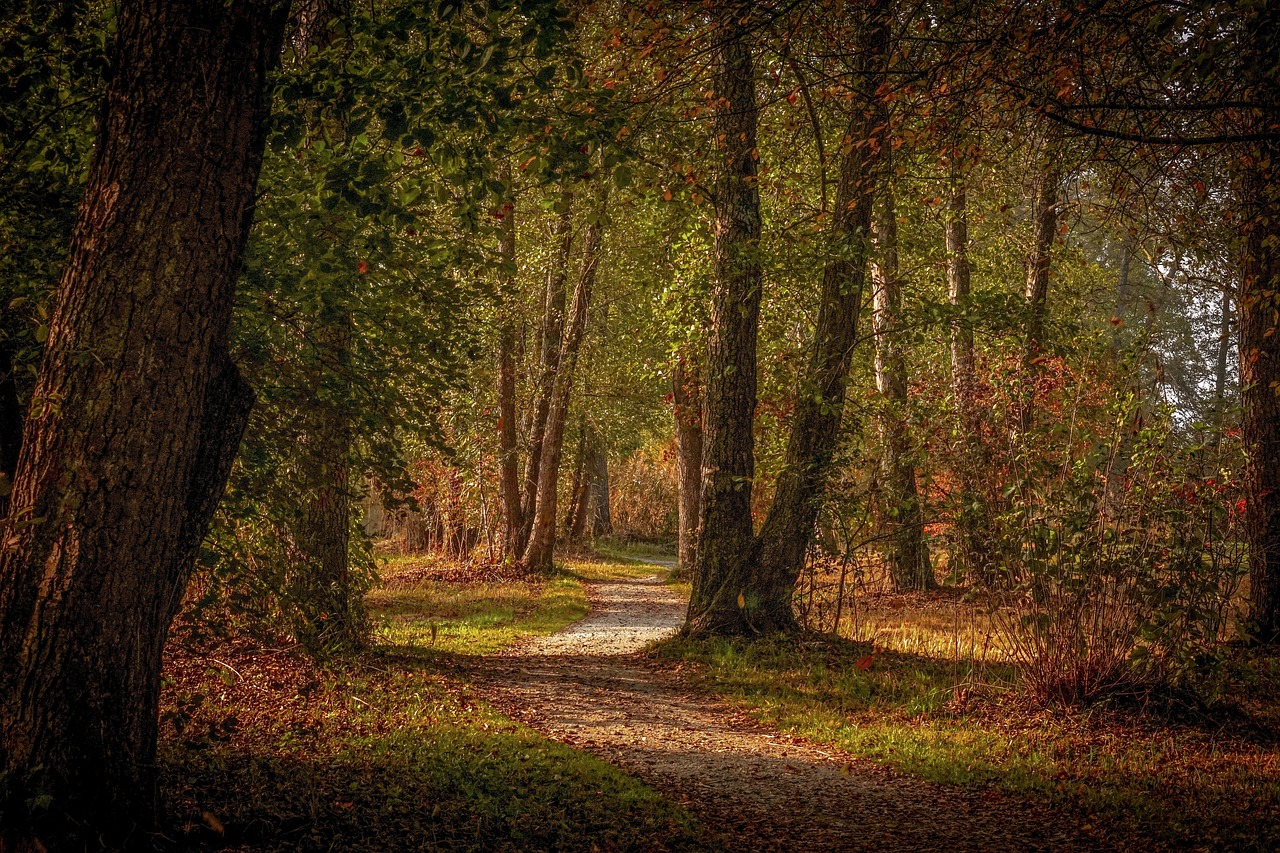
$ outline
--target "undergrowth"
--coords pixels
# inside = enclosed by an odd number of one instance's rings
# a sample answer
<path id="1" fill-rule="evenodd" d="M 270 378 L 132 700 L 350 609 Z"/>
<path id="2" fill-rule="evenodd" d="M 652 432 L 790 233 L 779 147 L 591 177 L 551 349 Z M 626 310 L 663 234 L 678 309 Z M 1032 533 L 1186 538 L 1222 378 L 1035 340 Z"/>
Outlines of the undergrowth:
<path id="1" fill-rule="evenodd" d="M 1011 682 L 1016 674 L 988 662 L 980 681 L 964 662 L 896 652 L 810 634 L 802 638 L 673 640 L 658 647 L 658 658 L 673 664 L 695 685 L 742 705 L 770 725 L 940 783 L 964 786 L 993 786 L 1011 793 L 1065 803 L 1099 814 L 1111 825 L 1179 847 L 1191 842 L 1235 849 L 1273 849 L 1280 836 L 1280 754 L 1266 724 L 1253 726 L 1224 720 L 1174 721 L 1153 712 L 1098 706 L 1085 710 L 1047 712 L 1028 707 L 1015 693 L 991 691 L 990 681 Z"/>

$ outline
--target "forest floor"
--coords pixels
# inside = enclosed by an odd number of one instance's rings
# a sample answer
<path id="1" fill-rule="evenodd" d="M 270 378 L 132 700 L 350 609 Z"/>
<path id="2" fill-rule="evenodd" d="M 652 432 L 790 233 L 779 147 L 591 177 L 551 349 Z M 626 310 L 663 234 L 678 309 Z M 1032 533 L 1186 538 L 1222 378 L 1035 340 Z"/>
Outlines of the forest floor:
<path id="1" fill-rule="evenodd" d="M 477 660 L 470 673 L 492 705 L 556 740 L 587 751 L 649 783 L 676 800 L 716 834 L 726 849 L 794 851 L 867 850 L 1076 850 L 1125 849 L 1129 840 L 1110 837 L 1079 815 L 986 790 L 966 790 L 933 784 L 769 729 L 739 709 L 692 690 L 641 652 L 654 642 L 676 633 L 684 617 L 685 597 L 658 575 L 593 581 L 587 587 L 592 612 L 587 618 L 553 635 L 531 639 L 502 654 Z"/>
<path id="2" fill-rule="evenodd" d="M 167 828 L 150 845 L 163 850 L 525 851 L 718 850 L 1271 850 L 1280 838 L 1280 659 L 1260 658 L 1243 669 L 1254 704 L 1222 717 L 1185 721 L 1119 707 L 1046 712 L 1019 705 L 1016 691 L 990 685 L 1008 675 L 990 654 L 975 668 L 971 660 L 986 636 L 955 595 L 859 596 L 858 642 L 817 634 L 774 639 L 685 641 L 673 636 L 683 619 L 687 589 L 664 581 L 669 561 L 610 555 L 569 560 L 550 578 L 527 578 L 498 567 L 461 566 L 426 557 L 391 560 L 367 600 L 376 642 L 366 654 L 315 662 L 291 648 L 267 648 L 242 638 L 203 648 L 174 637 L 169 650 L 161 716 L 160 773 Z"/>

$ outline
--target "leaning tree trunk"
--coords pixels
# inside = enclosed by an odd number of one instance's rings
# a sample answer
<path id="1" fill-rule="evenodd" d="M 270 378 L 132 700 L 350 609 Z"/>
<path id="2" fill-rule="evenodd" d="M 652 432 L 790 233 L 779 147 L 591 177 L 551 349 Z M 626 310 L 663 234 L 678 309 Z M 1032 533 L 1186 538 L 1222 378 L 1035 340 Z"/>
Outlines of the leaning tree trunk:
<path id="1" fill-rule="evenodd" d="M 695 567 L 698 532 L 698 521 L 701 491 L 701 464 L 703 449 L 703 397 L 700 378 L 696 369 L 691 370 L 685 356 L 677 356 L 672 373 L 673 401 L 673 414 L 675 426 L 678 500 L 678 529 L 676 577 L 687 577 Z"/>
<path id="2" fill-rule="evenodd" d="M 792 604 L 795 586 L 802 571 L 840 435 L 849 369 L 857 337 L 857 323 L 863 299 L 872 204 L 883 142 L 884 112 L 876 106 L 876 91 L 881 86 L 888 42 L 887 20 L 873 13 L 862 82 L 863 102 L 855 106 L 847 130 L 830 233 L 830 254 L 823 273 L 818 318 L 809 365 L 797 391 L 796 409 L 784 463 L 770 511 L 760 533 L 758 559 L 755 571 L 756 608 L 750 619 L 759 630 L 792 630 L 795 626 Z"/>
<path id="3" fill-rule="evenodd" d="M 516 229 L 513 175 L 508 167 L 504 172 L 504 182 L 508 188 L 508 196 L 503 206 L 499 252 L 502 264 L 501 287 L 504 315 L 499 331 L 498 350 L 498 385 L 497 389 L 499 416 L 500 480 L 499 485 L 503 509 L 503 559 L 516 560 L 520 554 L 517 546 L 524 523 L 521 507 L 516 412 L 516 366 L 515 359 L 516 333 L 513 312 L 513 300 L 517 284 Z"/>
<path id="4" fill-rule="evenodd" d="M 875 341 L 875 376 L 884 409 L 880 416 L 881 458 L 880 514 L 882 525 L 889 533 L 885 549 L 889 573 L 896 591 L 927 589 L 936 585 L 928 547 L 924 537 L 923 502 L 918 490 L 913 455 L 907 430 L 908 380 L 905 358 L 898 340 L 897 320 L 901 310 L 901 286 L 898 266 L 896 209 L 891 188 L 886 181 L 881 207 L 873 226 L 877 245 L 876 257 L 872 264 L 873 296 L 872 322 Z"/>
<path id="5" fill-rule="evenodd" d="M 45 402 L 29 414 L 12 501 L 11 528 L 0 558 L 0 772 L 7 776 L 6 843 L 17 850 L 39 835 L 47 847 L 70 835 L 95 846 L 136 846 L 152 814 L 162 648 L 243 433 L 253 396 L 227 354 L 233 294 L 252 217 L 268 105 L 264 84 L 284 34 L 283 4 L 261 0 L 141 0 L 123 4 L 98 143 L 50 325 L 50 337 L 33 398 Z M 40 793 L 53 797 L 46 824 L 22 825 L 23 801 Z"/>
<path id="6" fill-rule="evenodd" d="M 540 367 L 529 423 L 525 472 L 520 514 L 521 523 L 515 543 L 514 553 L 524 556 L 533 525 L 546 430 L 557 377 L 563 336 L 566 288 L 573 238 L 572 219 L 573 191 L 567 187 L 562 191 L 560 214 L 554 227 L 553 237 L 557 242 L 557 253 L 549 271 L 545 290 L 540 355 Z"/>
<path id="7" fill-rule="evenodd" d="M 756 160 L 757 112 L 753 59 L 747 43 L 748 30 L 741 19 L 749 5 L 728 4 L 721 8 L 712 37 L 714 113 L 713 133 L 724 159 L 716 181 L 712 292 L 708 352 L 705 364 L 704 432 L 700 533 L 685 633 L 691 636 L 712 633 L 741 634 L 754 630 L 747 617 L 750 569 L 755 545 L 751 501 L 754 473 L 753 416 L 757 398 L 756 357 L 762 278 L 759 248 L 761 226 Z"/>
<path id="8" fill-rule="evenodd" d="M 1280 83 L 1274 63 L 1256 62 L 1253 73 L 1260 76 L 1251 82 L 1258 102 L 1271 105 L 1257 117 L 1258 126 L 1272 135 L 1244 154 L 1246 172 L 1242 187 L 1244 234 L 1241 289 L 1237 302 L 1239 325 L 1242 442 L 1247 455 L 1244 478 L 1247 505 L 1245 522 L 1249 544 L 1251 621 L 1255 639 L 1264 643 L 1280 642 L 1280 422 L 1280 304 L 1280 140 Z M 1255 56 L 1273 56 L 1275 31 L 1280 22 L 1280 8 L 1264 3 L 1248 25 Z"/>
<path id="9" fill-rule="evenodd" d="M 524 555 L 525 567 L 531 571 L 546 572 L 551 570 L 556 536 L 557 497 L 560 461 L 578 351 L 585 333 L 591 296 L 600 254 L 604 222 L 606 217 L 609 185 L 606 175 L 601 173 L 599 198 L 594 221 L 589 221 L 584 235 L 583 262 L 558 357 L 538 469 L 538 481 L 530 535 Z"/>

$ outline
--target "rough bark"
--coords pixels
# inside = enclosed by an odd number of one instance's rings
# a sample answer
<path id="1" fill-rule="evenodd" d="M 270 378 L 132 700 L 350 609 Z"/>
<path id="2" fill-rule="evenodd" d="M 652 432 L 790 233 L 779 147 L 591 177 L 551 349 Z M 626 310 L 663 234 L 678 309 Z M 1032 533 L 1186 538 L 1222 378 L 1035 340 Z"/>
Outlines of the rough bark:
<path id="1" fill-rule="evenodd" d="M 840 436 L 849 368 L 857 337 L 857 324 L 864 293 L 872 201 L 876 186 L 876 170 L 883 141 L 876 128 L 883 127 L 883 116 L 868 103 L 863 110 L 856 110 L 846 130 L 845 151 L 841 162 L 834 211 L 829 234 L 831 256 L 824 267 L 817 325 L 807 370 L 797 391 L 797 404 L 782 470 L 770 511 L 759 535 L 758 563 L 755 568 L 756 611 L 750 618 L 759 630 L 792 630 L 795 626 L 792 604 L 795 586 L 802 570 Z M 888 36 L 884 26 L 878 26 L 869 39 L 869 63 L 882 64 Z M 883 76 L 879 72 L 868 74 L 863 92 L 870 103 Z"/>
<path id="2" fill-rule="evenodd" d="M 714 118 L 713 133 L 722 157 L 714 190 L 715 219 L 714 226 L 712 292 L 708 352 L 706 357 L 700 534 L 685 632 L 690 635 L 713 633 L 741 634 L 754 630 L 747 616 L 748 573 L 755 545 L 750 502 L 754 475 L 753 418 L 757 397 L 756 357 L 762 278 L 759 250 L 761 227 L 756 161 L 757 111 L 753 59 L 747 42 L 748 30 L 741 19 L 747 7 L 734 4 L 720 8 L 712 37 Z"/>
<path id="3" fill-rule="evenodd" d="M 609 181 L 601 174 L 599 195 L 593 221 L 588 222 L 583 239 L 583 261 L 559 352 L 541 450 L 536 496 L 529 539 L 523 557 L 525 565 L 530 571 L 551 571 L 556 535 L 557 499 L 560 461 L 577 357 L 586 329 L 591 296 L 598 266 L 607 207 Z"/>
<path id="4" fill-rule="evenodd" d="M 134 846 L 154 807 L 154 760 L 162 648 L 245 427 L 252 396 L 226 352 L 233 293 L 252 216 L 267 107 L 263 84 L 283 37 L 285 15 L 280 4 L 247 0 L 137 0 L 121 9 L 114 64 L 94 158 L 51 320 L 46 355 L 36 385 L 12 499 L 12 528 L 0 553 L 0 768 L 11 786 L 5 811 L 7 843 L 17 848 L 38 836 L 48 846 L 72 836 L 112 847 Z M 46 823 L 22 825 L 22 801 L 41 792 L 53 797 Z"/>
<path id="5" fill-rule="evenodd" d="M 499 462 L 500 478 L 499 485 L 503 511 L 503 558 L 510 560 L 519 559 L 517 544 L 524 525 L 520 494 L 516 402 L 516 332 L 511 302 L 515 292 L 517 270 L 515 201 L 512 193 L 504 204 L 501 226 L 500 255 L 504 268 L 500 284 L 505 310 L 499 331 L 498 350 L 498 385 L 497 389 L 499 416 L 498 426 L 500 457 Z M 513 187 L 513 176 L 508 168 L 504 173 L 504 184 Z"/>
<path id="6" fill-rule="evenodd" d="M 1280 642 L 1280 327 L 1280 186 L 1280 83 L 1274 63 L 1257 62 L 1251 83 L 1259 102 L 1272 105 L 1255 118 L 1258 125 L 1273 135 L 1243 154 L 1245 173 L 1241 188 L 1244 240 L 1242 255 L 1241 288 L 1237 303 L 1239 327 L 1242 440 L 1246 455 L 1245 471 L 1246 517 L 1250 555 L 1250 589 L 1251 621 L 1255 639 L 1264 643 Z M 1250 43 L 1257 57 L 1274 56 L 1274 35 L 1280 22 L 1280 8 L 1266 3 L 1249 22 Z"/>
<path id="7" fill-rule="evenodd" d="M 703 449 L 703 395 L 698 370 L 689 364 L 689 360 L 681 356 L 676 358 L 672 376 L 678 489 L 678 531 L 676 576 L 687 577 L 696 565 L 699 509 L 701 494 L 701 464 Z"/>
<path id="8" fill-rule="evenodd" d="M 573 191 L 567 187 L 562 191 L 560 215 L 553 230 L 553 239 L 558 243 L 558 254 L 549 271 L 544 294 L 544 312 L 541 330 L 540 370 L 530 411 L 525 471 L 520 514 L 522 523 L 515 543 L 515 552 L 523 556 L 526 551 L 534 522 L 545 435 L 559 367 L 563 337 L 566 290 L 573 238 L 572 219 Z"/>
<path id="9" fill-rule="evenodd" d="M 880 521 L 888 536 L 885 548 L 887 565 L 895 590 L 927 589 L 936 585 L 928 547 L 924 537 L 924 507 L 917 485 L 914 459 L 906 420 L 908 377 L 905 359 L 898 341 L 897 321 L 901 310 L 901 285 L 898 265 L 896 208 L 891 187 L 886 185 L 873 224 L 876 247 L 871 265 L 873 300 L 872 324 L 875 342 L 875 371 L 877 388 L 882 398 L 884 408 L 879 418 L 881 445 L 880 474 Z"/>

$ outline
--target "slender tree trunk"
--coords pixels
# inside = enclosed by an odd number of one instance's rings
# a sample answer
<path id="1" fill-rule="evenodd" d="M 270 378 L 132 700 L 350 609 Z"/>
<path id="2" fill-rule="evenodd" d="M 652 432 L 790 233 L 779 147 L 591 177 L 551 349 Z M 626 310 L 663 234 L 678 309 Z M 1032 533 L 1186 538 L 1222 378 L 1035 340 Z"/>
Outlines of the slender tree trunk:
<path id="1" fill-rule="evenodd" d="M 696 367 L 691 369 L 689 362 L 684 356 L 676 356 L 672 376 L 677 468 L 678 506 L 677 577 L 689 576 L 696 564 L 699 507 L 701 495 L 701 465 L 703 450 L 703 397 L 700 378 Z"/>
<path id="2" fill-rule="evenodd" d="M 525 555 L 533 527 L 546 431 L 559 368 L 564 326 L 565 295 L 573 238 L 572 219 L 573 191 L 566 186 L 561 195 L 561 211 L 552 234 L 558 245 L 558 253 L 549 270 L 545 292 L 540 355 L 541 369 L 535 389 L 529 424 L 527 452 L 521 511 L 522 526 L 515 544 L 517 553 Z"/>
<path id="3" fill-rule="evenodd" d="M 1244 480 L 1247 504 L 1246 517 L 1250 555 L 1250 586 L 1251 620 L 1255 638 L 1262 643 L 1280 642 L 1280 387 L 1280 225 L 1280 145 L 1275 136 L 1280 127 L 1280 83 L 1274 61 L 1262 62 L 1262 57 L 1274 58 L 1275 34 L 1280 23 L 1280 9 L 1274 4 L 1261 4 L 1247 27 L 1256 60 L 1250 68 L 1255 101 L 1271 105 L 1256 118 L 1258 126 L 1274 134 L 1243 154 L 1245 176 L 1242 182 L 1243 233 L 1241 289 L 1238 297 L 1242 439 L 1246 457 Z"/>
<path id="4" fill-rule="evenodd" d="M 516 334 L 512 302 L 515 294 L 517 271 L 514 178 L 508 167 L 504 172 L 504 182 L 510 190 L 502 211 L 501 234 L 499 252 L 504 269 L 501 276 L 501 291 L 504 308 L 498 343 L 498 398 L 499 418 L 498 425 L 500 456 L 500 490 L 503 509 L 503 536 L 502 553 L 504 560 L 518 559 L 519 551 L 517 546 L 524 523 L 520 494 L 516 402 Z"/>
<path id="5" fill-rule="evenodd" d="M 573 476 L 570 492 L 570 506 L 564 522 L 564 533 L 567 540 L 572 543 L 579 543 L 585 535 L 588 488 L 586 469 L 588 455 L 590 451 L 587 419 L 584 413 L 580 419 L 578 445 L 575 455 Z"/>
<path id="6" fill-rule="evenodd" d="M 759 249 L 761 226 L 756 160 L 757 114 L 753 58 L 747 42 L 748 31 L 741 19 L 749 5 L 727 4 L 720 8 L 712 37 L 714 113 L 713 131 L 723 159 L 716 182 L 712 291 L 709 340 L 705 374 L 704 433 L 700 527 L 692 594 L 684 631 L 690 635 L 713 633 L 741 634 L 753 630 L 746 613 L 754 604 L 746 600 L 755 545 L 751 505 L 752 483 L 754 476 L 753 419 L 757 397 L 756 358 L 762 277 Z"/>
<path id="7" fill-rule="evenodd" d="M 1047 298 L 1050 281 L 1052 247 L 1057 233 L 1062 171 L 1052 146 L 1048 146 L 1043 167 L 1036 177 L 1031 200 L 1032 240 L 1026 263 L 1027 278 L 1024 297 L 1026 309 L 1025 348 L 1024 364 L 1029 374 L 1033 374 L 1043 347 L 1047 309 Z M 1024 423 L 1029 415 L 1032 403 L 1029 399 L 1024 406 Z"/>
<path id="8" fill-rule="evenodd" d="M 1121 259 L 1119 275 L 1117 282 L 1116 301 L 1113 319 L 1113 326 L 1111 342 L 1112 359 L 1118 359 L 1122 346 L 1122 331 L 1124 324 L 1124 318 L 1131 296 L 1131 279 L 1132 251 L 1128 239 L 1121 244 Z"/>
<path id="9" fill-rule="evenodd" d="M 1232 295 L 1229 288 L 1224 287 L 1221 295 L 1220 310 L 1220 330 L 1215 367 L 1213 407 L 1213 423 L 1217 433 L 1214 438 L 1215 444 L 1219 439 L 1229 408 L 1227 400 L 1227 367 L 1234 340 L 1233 325 Z"/>
<path id="10" fill-rule="evenodd" d="M 235 286 L 251 221 L 268 105 L 264 94 L 267 71 L 278 56 L 286 16 L 280 3 L 249 0 L 135 0 L 121 9 L 115 56 L 95 156 L 56 300 L 44 362 L 35 389 L 12 499 L 12 521 L 0 558 L 0 772 L 7 776 L 5 843 L 18 850 L 38 835 L 47 848 L 72 835 L 93 846 L 135 847 L 155 805 L 154 762 L 162 649 L 199 547 L 222 492 L 253 398 L 227 354 L 227 339 Z M 53 797 L 47 823 L 23 826 L 24 800 L 42 793 Z"/>
<path id="11" fill-rule="evenodd" d="M 524 555 L 524 562 L 529 571 L 551 571 L 556 535 L 557 497 L 560 458 L 578 351 L 585 334 L 591 295 L 598 266 L 607 207 L 609 181 L 603 173 L 599 176 L 600 192 L 594 220 L 588 222 L 584 235 L 583 263 L 560 350 L 542 445 L 535 504 L 530 536 Z"/>
<path id="12" fill-rule="evenodd" d="M 607 446 L 600 434 L 593 431 L 592 451 L 589 457 L 587 487 L 586 533 L 593 538 L 612 533 L 610 484 Z"/>
<path id="13" fill-rule="evenodd" d="M 871 265 L 873 288 L 873 329 L 875 340 L 875 368 L 877 388 L 883 399 L 884 410 L 880 418 L 882 524 L 891 533 L 885 549 L 890 575 L 896 590 L 927 589 L 937 585 L 923 531 L 924 521 L 923 502 L 918 492 L 914 460 L 907 429 L 908 381 L 905 359 L 897 339 L 897 319 L 901 309 L 901 296 L 898 264 L 896 208 L 888 182 L 873 226 L 877 251 Z"/>
<path id="14" fill-rule="evenodd" d="M 768 517 L 761 529 L 755 585 L 759 604 L 750 618 L 760 630 L 794 630 L 792 603 L 795 587 L 803 568 L 841 430 L 849 368 L 855 344 L 866 275 L 871 207 L 876 189 L 879 154 L 884 148 L 884 116 L 875 93 L 882 82 L 888 44 L 887 22 L 882 13 L 888 5 L 880 3 L 873 10 L 862 89 L 865 103 L 856 106 L 846 130 L 830 234 L 830 255 L 823 272 L 818 319 L 808 368 L 797 390 L 796 409 L 783 467 Z"/>
<path id="15" fill-rule="evenodd" d="M 955 313 L 951 325 L 950 353 L 952 389 L 961 428 L 958 481 L 960 504 L 956 521 L 960 550 L 960 562 L 971 574 L 981 577 L 988 576 L 991 558 L 987 542 L 990 536 L 990 507 L 986 505 L 978 485 L 986 463 L 982 442 L 983 416 L 978 404 L 973 329 L 968 315 L 971 290 L 971 271 L 968 258 L 967 193 L 964 176 L 958 163 L 953 162 L 951 168 L 951 191 L 945 228 L 946 262 L 949 301 Z"/>

